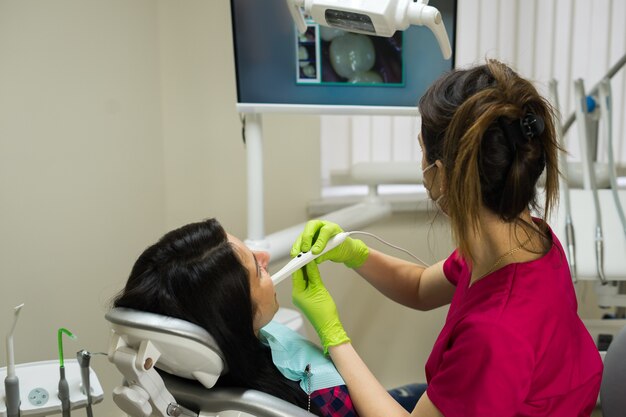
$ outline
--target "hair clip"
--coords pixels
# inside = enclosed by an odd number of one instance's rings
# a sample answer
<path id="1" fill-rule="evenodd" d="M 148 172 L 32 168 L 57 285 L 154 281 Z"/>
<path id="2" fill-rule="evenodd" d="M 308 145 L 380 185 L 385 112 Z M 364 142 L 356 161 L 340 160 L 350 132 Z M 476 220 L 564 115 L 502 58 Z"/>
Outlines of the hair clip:
<path id="1" fill-rule="evenodd" d="M 527 113 L 524 117 L 520 119 L 520 126 L 523 134 L 530 140 L 540 135 L 544 131 L 545 125 L 544 121 L 542 117 L 531 113 Z"/>

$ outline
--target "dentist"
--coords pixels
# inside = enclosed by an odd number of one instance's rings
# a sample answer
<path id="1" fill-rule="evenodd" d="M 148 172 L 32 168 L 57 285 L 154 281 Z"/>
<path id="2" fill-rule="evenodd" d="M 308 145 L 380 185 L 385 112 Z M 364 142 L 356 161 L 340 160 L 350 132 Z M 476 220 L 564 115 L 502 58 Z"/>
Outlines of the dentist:
<path id="1" fill-rule="evenodd" d="M 449 72 L 433 84 L 419 101 L 422 123 L 419 139 L 423 154 L 422 167 L 429 196 L 449 218 L 457 249 L 446 259 L 426 268 L 368 248 L 362 241 L 350 238 L 293 275 L 293 302 L 311 322 L 346 383 L 360 417 L 409 415 L 384 389 L 357 354 L 338 317 L 336 306 L 322 281 L 316 264 L 327 260 L 346 264 L 390 299 L 417 310 L 429 310 L 450 304 L 448 315 L 425 366 L 428 387 L 415 406 L 411 416 L 480 417 L 488 416 L 507 417 L 555 417 L 590 416 L 597 400 L 603 365 L 593 341 L 577 313 L 577 302 L 564 250 L 545 219 L 558 200 L 558 149 L 551 106 L 529 82 L 502 63 L 490 59 L 485 65 Z M 330 237 L 342 231 L 337 224 L 315 220 L 308 222 L 292 249 L 292 255 L 309 250 L 319 254 Z M 545 170 L 545 179 L 542 218 L 531 216 L 531 209 L 538 213 L 537 180 Z"/>

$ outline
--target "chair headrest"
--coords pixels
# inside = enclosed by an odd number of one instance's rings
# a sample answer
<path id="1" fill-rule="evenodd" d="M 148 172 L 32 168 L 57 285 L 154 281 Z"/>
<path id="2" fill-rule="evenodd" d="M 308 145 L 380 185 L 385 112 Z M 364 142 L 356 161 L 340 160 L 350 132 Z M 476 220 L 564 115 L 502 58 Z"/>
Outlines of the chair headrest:
<path id="1" fill-rule="evenodd" d="M 158 360 L 156 367 L 172 374 L 185 378 L 198 380 L 206 387 L 211 388 L 222 373 L 226 372 L 224 357 L 213 337 L 204 329 L 192 323 L 179 319 L 147 312 L 125 308 L 113 308 L 104 316 L 112 325 L 112 330 L 121 337 L 128 346 L 136 349 L 143 340 L 150 340 L 160 352 L 161 356 Z"/>

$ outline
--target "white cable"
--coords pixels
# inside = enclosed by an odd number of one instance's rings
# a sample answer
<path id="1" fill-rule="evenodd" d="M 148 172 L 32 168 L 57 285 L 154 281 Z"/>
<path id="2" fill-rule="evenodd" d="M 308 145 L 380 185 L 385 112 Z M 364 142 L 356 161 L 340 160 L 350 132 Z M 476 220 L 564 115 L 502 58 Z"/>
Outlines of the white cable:
<path id="1" fill-rule="evenodd" d="M 297 270 L 300 269 L 313 260 L 338 246 L 344 242 L 347 237 L 353 234 L 361 234 L 371 236 L 383 243 L 407 254 L 418 261 L 425 268 L 430 266 L 410 252 L 400 247 L 396 246 L 369 232 L 357 231 L 352 231 L 350 232 L 342 232 L 330 237 L 325 246 L 320 253 L 314 255 L 311 251 L 301 253 L 294 257 L 284 266 L 270 277 L 275 285 L 277 285 Z"/>
<path id="2" fill-rule="evenodd" d="M 422 266 L 426 268 L 430 266 L 430 265 L 426 263 L 409 251 L 405 249 L 398 246 L 392 244 L 372 233 L 363 231 L 351 231 L 346 233 L 350 236 L 354 234 L 358 234 L 370 236 L 376 239 L 386 245 L 402 252 L 408 255 L 419 262 Z"/>

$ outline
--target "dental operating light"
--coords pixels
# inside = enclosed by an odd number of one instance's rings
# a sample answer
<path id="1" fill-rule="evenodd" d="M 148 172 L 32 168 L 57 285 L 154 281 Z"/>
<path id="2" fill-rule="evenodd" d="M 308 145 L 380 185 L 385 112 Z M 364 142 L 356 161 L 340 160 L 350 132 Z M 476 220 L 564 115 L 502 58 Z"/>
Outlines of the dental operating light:
<path id="1" fill-rule="evenodd" d="M 307 27 L 304 17 L 305 13 L 319 24 L 352 32 L 385 37 L 390 37 L 398 30 L 403 31 L 411 25 L 427 26 L 435 36 L 445 59 L 450 59 L 452 55 L 451 45 L 445 28 L 441 14 L 436 8 L 428 5 L 428 0 L 286 0 L 291 14 L 300 33 L 304 33 Z"/>

